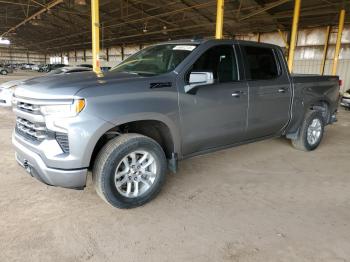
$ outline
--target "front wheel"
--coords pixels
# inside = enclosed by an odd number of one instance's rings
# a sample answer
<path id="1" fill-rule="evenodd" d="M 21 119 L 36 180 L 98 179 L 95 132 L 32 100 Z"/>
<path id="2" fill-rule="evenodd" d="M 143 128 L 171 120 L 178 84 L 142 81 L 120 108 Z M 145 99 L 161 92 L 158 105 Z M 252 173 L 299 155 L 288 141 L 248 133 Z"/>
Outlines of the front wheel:
<path id="1" fill-rule="evenodd" d="M 0 71 L 1 75 L 7 75 L 9 73 L 5 70 L 2 70 L 1 73 Z"/>
<path id="2" fill-rule="evenodd" d="M 302 125 L 300 129 L 298 137 L 296 139 L 292 139 L 292 143 L 294 147 L 300 150 L 307 151 L 312 151 L 318 147 L 323 137 L 324 131 L 324 118 L 321 112 L 317 111 L 309 111 L 306 115 Z"/>
<path id="3" fill-rule="evenodd" d="M 117 137 L 109 141 L 101 150 L 97 157 L 93 171 L 93 180 L 96 191 L 101 198 L 114 207 L 123 208 L 133 208 L 145 204 L 154 198 L 159 192 L 165 180 L 166 174 L 167 166 L 166 158 L 164 152 L 158 143 L 149 137 L 137 134 L 126 134 Z"/>

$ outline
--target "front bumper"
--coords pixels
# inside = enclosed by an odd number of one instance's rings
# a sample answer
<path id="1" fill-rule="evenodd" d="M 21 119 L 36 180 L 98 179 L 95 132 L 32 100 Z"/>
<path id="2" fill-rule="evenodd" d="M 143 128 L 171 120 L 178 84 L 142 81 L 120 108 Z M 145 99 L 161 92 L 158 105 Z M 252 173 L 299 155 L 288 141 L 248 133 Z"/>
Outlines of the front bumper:
<path id="1" fill-rule="evenodd" d="M 70 188 L 80 189 L 85 187 L 86 183 L 87 172 L 87 168 L 70 170 L 65 170 L 54 168 L 47 167 L 44 162 L 39 155 L 28 149 L 23 145 L 17 141 L 13 133 L 12 142 L 15 148 L 15 152 L 17 162 L 29 172 L 32 176 L 36 178 L 42 182 L 49 185 Z"/>

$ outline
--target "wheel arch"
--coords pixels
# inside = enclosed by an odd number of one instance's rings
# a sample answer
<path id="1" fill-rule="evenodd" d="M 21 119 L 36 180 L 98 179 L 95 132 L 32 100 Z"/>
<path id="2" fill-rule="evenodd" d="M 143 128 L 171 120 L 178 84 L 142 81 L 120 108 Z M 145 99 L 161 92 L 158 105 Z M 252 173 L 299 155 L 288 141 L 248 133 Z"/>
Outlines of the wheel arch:
<path id="1" fill-rule="evenodd" d="M 99 135 L 99 139 L 96 141 L 95 145 L 91 154 L 90 163 L 89 167 L 92 168 L 95 160 L 98 153 L 102 148 L 108 141 L 116 136 L 121 135 L 127 133 L 137 133 L 149 137 L 153 139 L 159 143 L 163 149 L 165 153 L 167 158 L 171 158 L 173 153 L 180 155 L 181 153 L 180 148 L 180 144 L 179 133 L 175 128 L 173 124 L 156 117 L 150 118 L 135 117 L 137 118 L 128 118 L 128 121 L 119 121 L 113 123 L 113 127 L 106 130 Z"/>
<path id="2" fill-rule="evenodd" d="M 314 110 L 321 111 L 324 118 L 325 124 L 326 125 L 329 123 L 331 115 L 330 114 L 330 101 L 325 97 L 321 97 L 323 98 L 317 98 L 310 101 L 302 107 L 301 108 L 302 111 L 298 120 L 294 122 L 290 127 L 289 125 L 288 131 L 285 136 L 289 139 L 295 139 L 299 134 L 300 128 L 305 118 L 305 117 L 310 110 Z"/>
<path id="3" fill-rule="evenodd" d="M 314 110 L 319 111 L 321 112 L 324 119 L 324 123 L 327 125 L 330 121 L 330 116 L 331 118 L 330 111 L 330 102 L 325 98 L 321 98 L 323 99 L 319 99 L 312 102 L 309 107 L 305 111 L 304 116 L 304 118 L 306 114 L 308 109 L 310 110 Z"/>

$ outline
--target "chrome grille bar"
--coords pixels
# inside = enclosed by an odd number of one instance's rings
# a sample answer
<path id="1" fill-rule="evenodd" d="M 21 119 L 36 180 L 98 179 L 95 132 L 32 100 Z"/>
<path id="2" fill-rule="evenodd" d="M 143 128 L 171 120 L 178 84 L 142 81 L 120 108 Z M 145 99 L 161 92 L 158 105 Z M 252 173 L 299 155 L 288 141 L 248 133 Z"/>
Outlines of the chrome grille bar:
<path id="1" fill-rule="evenodd" d="M 16 128 L 20 131 L 25 135 L 29 136 L 33 140 L 41 141 L 47 138 L 47 134 L 45 126 L 41 125 L 37 125 L 27 120 L 17 117 L 16 122 Z"/>
<path id="2" fill-rule="evenodd" d="M 31 104 L 22 102 L 18 102 L 17 104 L 17 108 L 20 110 L 27 111 L 25 112 L 30 112 L 34 114 L 39 114 L 40 112 L 40 106 L 38 105 Z"/>

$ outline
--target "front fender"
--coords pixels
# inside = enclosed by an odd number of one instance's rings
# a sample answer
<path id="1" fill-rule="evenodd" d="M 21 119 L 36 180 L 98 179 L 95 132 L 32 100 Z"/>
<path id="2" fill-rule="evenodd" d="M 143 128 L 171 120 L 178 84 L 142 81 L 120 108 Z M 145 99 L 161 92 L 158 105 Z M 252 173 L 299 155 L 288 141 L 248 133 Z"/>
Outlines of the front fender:
<path id="1" fill-rule="evenodd" d="M 161 122 L 167 126 L 171 134 L 173 143 L 174 143 L 174 147 L 173 151 L 179 155 L 180 157 L 181 153 L 180 132 L 178 128 L 178 125 L 171 119 L 165 115 L 159 113 L 153 112 L 141 112 L 143 113 L 138 113 L 128 114 L 116 117 L 116 118 L 109 121 L 109 122 L 115 126 L 120 126 L 120 125 L 132 122 L 148 120 L 152 120 Z"/>

